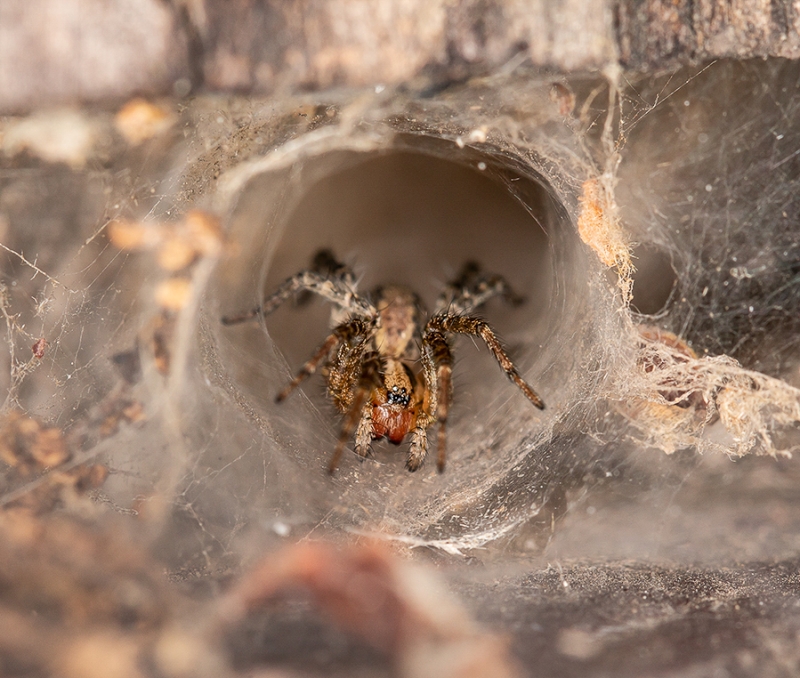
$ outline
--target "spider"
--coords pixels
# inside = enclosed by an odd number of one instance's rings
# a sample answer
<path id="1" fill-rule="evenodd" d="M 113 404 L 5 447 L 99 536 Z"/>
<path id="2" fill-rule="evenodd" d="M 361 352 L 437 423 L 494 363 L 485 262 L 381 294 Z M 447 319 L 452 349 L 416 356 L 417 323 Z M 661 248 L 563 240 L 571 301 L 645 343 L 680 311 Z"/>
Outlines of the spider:
<path id="1" fill-rule="evenodd" d="M 446 286 L 438 300 L 434 314 L 422 325 L 423 308 L 419 297 L 408 288 L 397 285 L 380 286 L 367 296 L 357 293 L 355 275 L 348 267 L 337 261 L 330 250 L 321 250 L 314 257 L 310 268 L 287 279 L 257 307 L 245 313 L 222 317 L 222 324 L 231 325 L 268 315 L 294 294 L 301 305 L 314 293 L 332 302 L 339 309 L 333 312 L 332 331 L 275 400 L 280 403 L 302 382 L 322 366 L 331 399 L 344 418 L 337 445 L 328 467 L 329 474 L 335 472 L 347 442 L 355 431 L 355 453 L 365 458 L 371 455 L 371 440 L 385 438 L 398 445 L 410 434 L 410 444 L 406 464 L 408 471 L 416 471 L 424 462 L 428 449 L 427 429 L 438 423 L 437 466 L 439 472 L 444 471 L 446 455 L 446 425 L 452 397 L 452 352 L 448 334 L 479 335 L 508 377 L 538 409 L 544 409 L 544 402 L 521 377 L 491 327 L 483 320 L 473 315 L 474 311 L 492 297 L 499 296 L 516 306 L 524 301 L 513 292 L 504 278 L 483 273 L 475 262 L 467 263 L 458 276 Z"/>

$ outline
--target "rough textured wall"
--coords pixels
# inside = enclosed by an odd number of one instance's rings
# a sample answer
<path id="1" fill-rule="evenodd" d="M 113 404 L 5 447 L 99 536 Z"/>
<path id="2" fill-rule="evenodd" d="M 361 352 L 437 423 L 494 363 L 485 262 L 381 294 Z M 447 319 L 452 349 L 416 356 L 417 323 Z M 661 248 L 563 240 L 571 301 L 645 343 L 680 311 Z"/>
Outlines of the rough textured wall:
<path id="1" fill-rule="evenodd" d="M 0 8 L 0 111 L 15 112 L 62 103 L 116 101 L 138 94 L 184 94 L 192 88 L 258 94 L 342 86 L 411 84 L 432 87 L 492 72 L 526 59 L 536 66 L 562 72 L 590 71 L 618 63 L 634 69 L 662 69 L 719 58 L 798 57 L 800 16 L 795 2 L 764 2 L 556 1 L 448 1 L 291 0 L 149 0 L 109 3 L 98 0 L 7 0 Z"/>

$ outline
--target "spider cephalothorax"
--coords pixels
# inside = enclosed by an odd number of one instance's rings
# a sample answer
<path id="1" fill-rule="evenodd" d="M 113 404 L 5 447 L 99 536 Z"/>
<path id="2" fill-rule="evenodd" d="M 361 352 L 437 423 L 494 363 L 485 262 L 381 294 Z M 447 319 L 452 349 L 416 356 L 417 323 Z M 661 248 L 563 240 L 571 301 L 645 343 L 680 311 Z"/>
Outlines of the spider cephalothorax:
<path id="1" fill-rule="evenodd" d="M 520 376 L 489 325 L 472 313 L 490 298 L 500 296 L 515 304 L 521 302 L 502 277 L 483 274 L 475 263 L 468 263 L 457 278 L 447 286 L 439 298 L 434 314 L 421 326 L 422 305 L 416 294 L 407 288 L 395 285 L 380 287 L 367 297 L 358 294 L 352 271 L 336 260 L 330 250 L 322 250 L 315 256 L 311 268 L 286 280 L 256 308 L 244 314 L 224 317 L 221 322 L 229 325 L 269 314 L 294 294 L 300 300 L 314 292 L 336 304 L 334 326 L 330 334 L 276 399 L 281 402 L 299 384 L 322 365 L 331 399 L 344 418 L 338 444 L 329 466 L 331 474 L 335 471 L 347 440 L 355 433 L 355 452 L 363 457 L 369 457 L 371 440 L 385 437 L 397 445 L 410 434 L 410 443 L 406 467 L 411 471 L 418 470 L 427 455 L 427 429 L 438 422 L 437 467 L 440 472 L 444 469 L 446 454 L 446 423 L 452 395 L 452 355 L 448 334 L 469 334 L 482 338 L 502 369 L 536 407 L 544 409 L 543 401 Z"/>

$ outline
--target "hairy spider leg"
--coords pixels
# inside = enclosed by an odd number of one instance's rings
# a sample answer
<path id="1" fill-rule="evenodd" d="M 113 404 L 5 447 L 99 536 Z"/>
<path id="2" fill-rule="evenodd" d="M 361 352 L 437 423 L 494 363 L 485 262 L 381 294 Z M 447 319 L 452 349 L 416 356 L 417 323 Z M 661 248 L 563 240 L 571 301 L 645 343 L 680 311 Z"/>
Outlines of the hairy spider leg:
<path id="1" fill-rule="evenodd" d="M 241 323 L 255 318 L 261 316 L 261 305 L 249 311 L 237 314 L 222 317 L 220 322 L 224 325 L 231 325 Z"/>
<path id="2" fill-rule="evenodd" d="M 365 458 L 370 455 L 371 429 L 371 405 L 369 401 L 373 388 L 380 383 L 378 372 L 378 360 L 367 360 L 362 365 L 361 373 L 350 407 L 346 413 L 335 450 L 328 467 L 328 474 L 333 475 L 338 465 L 347 443 L 354 431 L 358 430 L 356 437 L 356 453 Z"/>
<path id="3" fill-rule="evenodd" d="M 493 297 L 502 296 L 505 301 L 513 305 L 518 305 L 523 302 L 523 298 L 516 295 L 511 289 L 505 279 L 499 276 L 485 277 L 473 288 L 463 288 L 456 293 L 445 303 L 441 305 L 441 311 L 455 315 L 465 315 L 473 312 Z"/>
<path id="4" fill-rule="evenodd" d="M 423 353 L 423 376 L 417 382 L 413 396 L 416 407 L 417 414 L 415 426 L 411 431 L 411 437 L 406 466 L 407 470 L 414 471 L 419 469 L 427 456 L 428 448 L 427 430 L 435 421 L 435 416 L 431 409 L 436 407 L 436 397 L 432 395 L 426 385 L 436 382 L 431 357 L 425 358 Z"/>
<path id="5" fill-rule="evenodd" d="M 355 453 L 364 458 L 369 458 L 372 454 L 371 446 L 373 426 L 372 421 L 372 407 L 368 406 L 362 406 L 362 413 L 355 435 Z"/>
<path id="6" fill-rule="evenodd" d="M 282 402 L 303 381 L 314 373 L 322 361 L 327 358 L 335 347 L 342 344 L 349 345 L 357 339 L 362 338 L 357 344 L 364 344 L 364 339 L 371 333 L 372 323 L 365 318 L 355 317 L 337 326 L 319 347 L 312 356 L 301 368 L 292 380 L 276 397 L 276 402 Z"/>
<path id="7" fill-rule="evenodd" d="M 361 419 L 363 410 L 370 391 L 358 388 L 353 401 L 353 405 L 346 415 L 342 426 L 337 444 L 328 467 L 328 472 L 331 476 L 334 474 L 344 451 L 345 446 L 350 436 L 355 429 L 358 421 Z"/>
<path id="8" fill-rule="evenodd" d="M 344 269 L 344 274 L 333 277 L 312 271 L 304 271 L 293 276 L 284 281 L 279 287 L 258 306 L 247 312 L 235 315 L 223 317 L 221 321 L 225 325 L 232 325 L 258 317 L 265 317 L 276 309 L 291 296 L 299 292 L 307 291 L 319 295 L 356 315 L 371 316 L 375 314 L 375 309 L 371 303 L 356 293 L 354 289 L 355 282 L 352 273 L 348 269 Z"/>
<path id="9" fill-rule="evenodd" d="M 428 441 L 426 427 L 418 424 L 411 432 L 411 440 L 406 465 L 406 469 L 412 472 L 418 470 L 423 463 L 427 455 L 428 449 Z M 427 425 L 429 426 L 433 420 L 430 420 Z"/>
<path id="10" fill-rule="evenodd" d="M 463 267 L 457 278 L 450 282 L 440 296 L 437 302 L 437 314 L 465 315 L 471 313 L 495 296 L 502 296 L 507 303 L 516 306 L 524 303 L 524 298 L 516 293 L 502 276 L 494 274 L 482 274 L 480 266 L 475 262 L 469 261 Z"/>
<path id="11" fill-rule="evenodd" d="M 522 379 L 513 363 L 503 348 L 499 340 L 486 321 L 470 316 L 460 316 L 439 314 L 432 317 L 426 325 L 426 335 L 430 332 L 444 332 L 466 334 L 478 336 L 482 339 L 494 356 L 500 366 L 509 378 L 537 408 L 543 410 L 545 406 L 542 400 L 534 390 Z"/>
<path id="12" fill-rule="evenodd" d="M 446 458 L 446 427 L 452 393 L 452 351 L 443 330 L 430 324 L 438 316 L 434 316 L 426 326 L 422 353 L 423 371 L 431 393 L 429 407 L 434 419 L 439 425 L 437 436 L 437 469 L 440 473 L 444 470 Z M 418 450 L 416 454 L 422 454 L 418 464 L 412 469 L 412 454 L 415 450 L 410 450 L 407 466 L 409 470 L 416 470 L 422 462 L 427 451 L 427 439 L 425 439 L 426 448 Z"/>
<path id="13" fill-rule="evenodd" d="M 355 284 L 355 277 L 352 271 L 344 264 L 338 261 L 333 253 L 330 249 L 325 248 L 317 251 L 312 260 L 309 270 L 319 274 L 327 278 L 340 278 L 353 288 Z M 309 290 L 300 290 L 295 297 L 295 306 L 300 307 L 306 305 L 311 299 L 313 295 Z"/>
<path id="14" fill-rule="evenodd" d="M 406 461 L 406 470 L 415 471 L 420 468 L 428 455 L 428 429 L 436 420 L 436 406 L 437 398 L 434 391 L 436 382 L 436 369 L 430 348 L 423 345 L 420 355 L 422 363 L 422 374 L 415 387 L 413 397 L 417 411 L 417 418 L 415 426 L 411 431 L 411 443 L 408 449 L 408 457 Z"/>
<path id="15" fill-rule="evenodd" d="M 364 336 L 361 341 L 352 346 L 345 343 L 339 344 L 336 356 L 331 358 L 326 365 L 328 371 L 326 376 L 329 394 L 338 411 L 343 414 L 349 410 L 353 397 L 353 393 L 362 370 L 363 356 L 370 343 L 369 336 Z"/>

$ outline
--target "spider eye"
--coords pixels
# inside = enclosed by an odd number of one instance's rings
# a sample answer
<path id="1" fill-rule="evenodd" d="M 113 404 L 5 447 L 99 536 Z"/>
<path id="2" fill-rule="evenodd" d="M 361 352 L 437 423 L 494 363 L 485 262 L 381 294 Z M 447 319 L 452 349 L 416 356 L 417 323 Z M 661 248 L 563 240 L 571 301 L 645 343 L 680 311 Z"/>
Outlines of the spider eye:
<path id="1" fill-rule="evenodd" d="M 410 401 L 410 398 L 407 393 L 407 389 L 404 387 L 399 387 L 395 385 L 391 389 L 387 394 L 387 404 L 398 404 L 404 407 L 408 405 Z"/>

